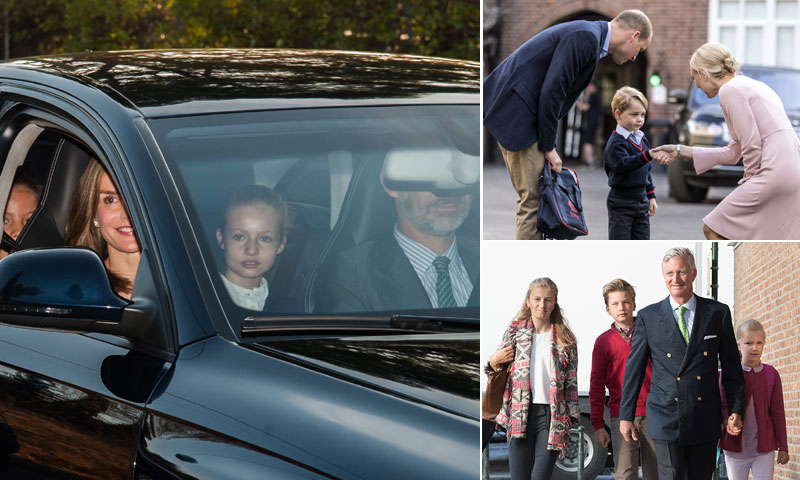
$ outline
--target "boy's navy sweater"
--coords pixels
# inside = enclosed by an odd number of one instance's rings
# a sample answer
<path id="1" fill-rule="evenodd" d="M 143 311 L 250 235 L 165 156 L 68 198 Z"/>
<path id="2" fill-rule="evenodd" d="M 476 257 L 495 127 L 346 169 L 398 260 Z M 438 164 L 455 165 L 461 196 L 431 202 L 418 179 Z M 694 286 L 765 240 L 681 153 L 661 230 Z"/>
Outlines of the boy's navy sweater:
<path id="1" fill-rule="evenodd" d="M 615 131 L 611 135 L 603 152 L 604 168 L 608 178 L 608 184 L 616 193 L 633 198 L 656 198 L 651 173 L 652 166 L 649 141 L 643 135 L 641 145 L 637 146 L 633 141 L 625 138 Z"/>

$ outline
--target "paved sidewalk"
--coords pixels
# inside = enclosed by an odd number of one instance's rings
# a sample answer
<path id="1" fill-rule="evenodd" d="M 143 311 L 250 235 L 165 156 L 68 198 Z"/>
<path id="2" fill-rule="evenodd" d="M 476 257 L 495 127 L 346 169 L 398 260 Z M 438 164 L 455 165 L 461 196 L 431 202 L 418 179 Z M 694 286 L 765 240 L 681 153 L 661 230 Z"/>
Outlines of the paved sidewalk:
<path id="1" fill-rule="evenodd" d="M 679 203 L 668 197 L 667 177 L 661 166 L 654 166 L 654 176 L 658 206 L 657 214 L 651 218 L 651 240 L 703 240 L 702 219 L 720 201 L 730 192 L 733 188 L 711 188 L 708 196 L 704 203 Z M 483 170 L 483 240 L 513 240 L 515 236 L 515 217 L 517 196 L 512 187 L 505 167 L 502 163 L 486 165 Z M 608 240 L 606 199 L 608 191 L 607 178 L 602 168 L 588 168 L 575 162 L 567 162 L 566 166 L 576 171 L 582 189 L 584 212 L 589 228 L 589 234 L 578 239 L 601 240 Z"/>

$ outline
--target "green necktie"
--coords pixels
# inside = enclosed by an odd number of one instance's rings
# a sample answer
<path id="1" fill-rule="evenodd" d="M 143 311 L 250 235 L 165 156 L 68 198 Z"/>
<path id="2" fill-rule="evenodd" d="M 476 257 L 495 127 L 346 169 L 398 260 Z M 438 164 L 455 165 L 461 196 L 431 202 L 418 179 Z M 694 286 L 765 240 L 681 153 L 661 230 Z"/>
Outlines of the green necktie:
<path id="1" fill-rule="evenodd" d="M 687 346 L 689 342 L 689 337 L 686 322 L 684 316 L 684 312 L 688 309 L 684 306 L 680 306 L 678 309 L 678 326 L 681 334 Z"/>
<path id="2" fill-rule="evenodd" d="M 436 284 L 436 291 L 438 304 L 438 308 L 450 308 L 457 307 L 453 294 L 449 269 L 450 258 L 443 256 L 439 256 L 434 259 L 433 264 L 437 275 Z"/>

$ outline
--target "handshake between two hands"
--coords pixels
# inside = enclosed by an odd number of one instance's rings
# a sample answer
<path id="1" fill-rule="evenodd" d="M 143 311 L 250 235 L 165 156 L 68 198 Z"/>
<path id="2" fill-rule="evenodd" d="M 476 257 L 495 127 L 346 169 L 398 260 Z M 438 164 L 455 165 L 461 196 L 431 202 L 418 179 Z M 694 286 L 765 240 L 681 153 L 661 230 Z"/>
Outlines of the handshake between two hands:
<path id="1" fill-rule="evenodd" d="M 668 165 L 675 161 L 678 157 L 676 145 L 661 145 L 661 146 L 654 148 L 650 150 L 653 160 L 660 164 L 664 165 Z"/>

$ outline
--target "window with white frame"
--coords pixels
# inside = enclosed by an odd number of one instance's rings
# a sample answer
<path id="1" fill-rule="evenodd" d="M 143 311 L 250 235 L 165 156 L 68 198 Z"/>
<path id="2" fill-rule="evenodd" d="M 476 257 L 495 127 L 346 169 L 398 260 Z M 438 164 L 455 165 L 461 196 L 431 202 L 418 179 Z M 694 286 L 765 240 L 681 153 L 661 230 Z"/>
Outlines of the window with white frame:
<path id="1" fill-rule="evenodd" d="M 800 49 L 797 45 L 800 41 L 800 0 L 709 0 L 709 41 L 725 43 L 731 49 L 734 55 L 742 64 L 785 67 L 800 69 Z"/>

